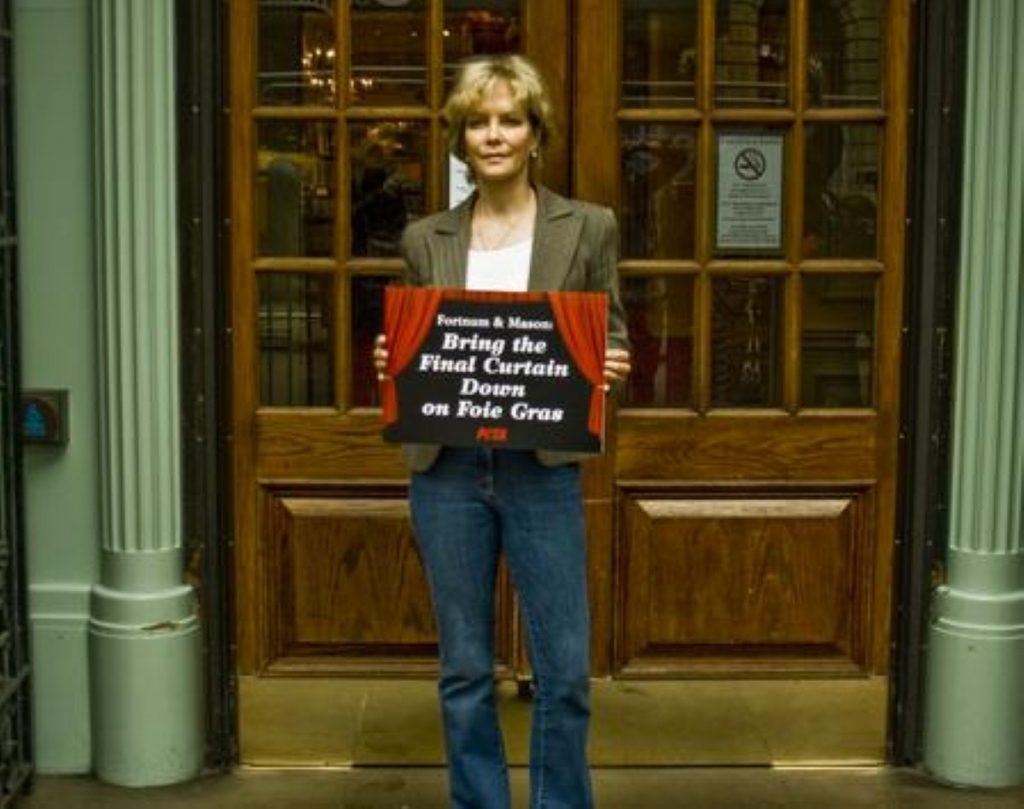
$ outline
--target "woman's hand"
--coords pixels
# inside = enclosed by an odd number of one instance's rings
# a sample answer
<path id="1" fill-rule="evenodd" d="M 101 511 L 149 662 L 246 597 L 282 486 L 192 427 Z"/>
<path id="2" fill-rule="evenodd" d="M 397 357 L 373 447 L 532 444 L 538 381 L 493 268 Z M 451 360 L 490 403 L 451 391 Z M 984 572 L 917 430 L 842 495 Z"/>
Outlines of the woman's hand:
<path id="1" fill-rule="evenodd" d="M 377 373 L 378 381 L 382 381 L 387 378 L 386 374 L 389 354 L 386 344 L 386 336 L 383 334 L 378 334 L 374 341 L 373 360 Z"/>
<path id="2" fill-rule="evenodd" d="M 630 358 L 630 353 L 624 349 L 609 348 L 606 352 L 604 367 L 605 391 L 609 390 L 612 384 L 623 381 L 627 377 L 631 369 Z"/>

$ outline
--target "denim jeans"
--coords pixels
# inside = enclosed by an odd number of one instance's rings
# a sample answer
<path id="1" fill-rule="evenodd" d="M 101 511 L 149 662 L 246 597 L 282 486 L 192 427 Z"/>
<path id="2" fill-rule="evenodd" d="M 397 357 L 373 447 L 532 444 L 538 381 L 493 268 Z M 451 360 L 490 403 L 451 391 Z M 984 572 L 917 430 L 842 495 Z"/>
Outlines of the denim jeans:
<path id="1" fill-rule="evenodd" d="M 530 809 L 591 809 L 592 801 L 586 747 L 589 718 L 589 614 L 586 579 L 586 554 L 579 466 L 546 467 L 539 464 L 532 453 L 506 450 L 446 448 L 430 471 L 413 475 L 410 497 L 414 527 L 427 574 L 439 632 L 441 667 L 439 688 L 448 760 L 452 809 L 509 809 L 510 801 L 504 746 L 498 720 L 493 675 L 494 593 L 499 554 L 503 552 L 527 622 L 530 654 L 536 682 L 531 731 Z"/>

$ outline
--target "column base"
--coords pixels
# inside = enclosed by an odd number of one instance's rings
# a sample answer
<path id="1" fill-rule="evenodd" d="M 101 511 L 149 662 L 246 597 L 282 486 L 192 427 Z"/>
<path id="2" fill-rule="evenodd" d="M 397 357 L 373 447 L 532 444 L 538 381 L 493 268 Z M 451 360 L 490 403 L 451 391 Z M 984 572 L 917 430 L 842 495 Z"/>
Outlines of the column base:
<path id="1" fill-rule="evenodd" d="M 924 765 L 937 780 L 964 786 L 1003 787 L 1024 784 L 1024 689 L 1020 683 L 1024 668 L 1024 591 L 1004 596 L 978 595 L 940 586 L 935 595 L 935 618 L 930 629 L 929 642 Z"/>
<path id="2" fill-rule="evenodd" d="M 121 786 L 142 787 L 177 783 L 197 777 L 202 767 L 203 745 L 201 702 L 201 642 L 193 588 L 184 584 L 155 591 L 131 592 L 98 586 L 93 589 L 89 631 L 92 717 L 93 769 L 98 779 Z"/>

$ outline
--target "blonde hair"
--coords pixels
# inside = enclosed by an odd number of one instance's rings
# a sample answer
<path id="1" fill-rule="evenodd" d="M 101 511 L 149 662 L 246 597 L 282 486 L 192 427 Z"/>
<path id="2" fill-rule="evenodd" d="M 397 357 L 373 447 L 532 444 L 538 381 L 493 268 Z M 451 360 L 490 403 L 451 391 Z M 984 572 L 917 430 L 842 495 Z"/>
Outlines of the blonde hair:
<path id="1" fill-rule="evenodd" d="M 515 103 L 523 105 L 539 148 L 544 148 L 554 129 L 554 111 L 546 85 L 539 71 L 531 61 L 519 54 L 502 54 L 471 58 L 463 64 L 442 110 L 449 150 L 461 160 L 466 160 L 465 137 L 466 122 L 496 82 L 503 81 L 508 84 Z"/>

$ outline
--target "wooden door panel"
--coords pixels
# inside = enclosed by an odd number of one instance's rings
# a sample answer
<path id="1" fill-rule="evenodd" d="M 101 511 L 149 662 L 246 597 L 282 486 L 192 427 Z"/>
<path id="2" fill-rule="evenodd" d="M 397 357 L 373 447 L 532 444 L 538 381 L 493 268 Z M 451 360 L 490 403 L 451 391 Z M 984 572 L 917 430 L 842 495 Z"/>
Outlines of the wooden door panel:
<path id="1" fill-rule="evenodd" d="M 771 670 L 850 673 L 864 671 L 867 647 L 864 640 L 871 626 L 870 597 L 872 555 L 868 492 L 823 493 L 804 489 L 773 494 L 732 492 L 723 495 L 630 491 L 624 497 L 618 600 L 622 608 L 617 663 L 625 675 Z"/>
<path id="2" fill-rule="evenodd" d="M 370 671 L 417 674 L 436 670 L 436 632 L 428 588 L 412 535 L 408 505 L 402 490 L 315 488 L 304 490 L 292 487 L 264 490 L 265 515 L 263 591 L 268 610 L 266 671 L 295 674 L 312 671 L 361 674 Z M 510 588 L 503 570 L 498 588 L 496 655 L 499 667 L 507 670 L 513 660 Z"/>

